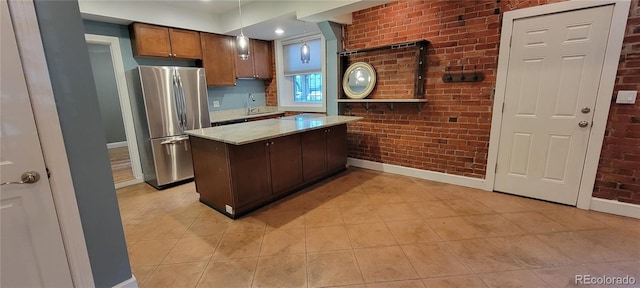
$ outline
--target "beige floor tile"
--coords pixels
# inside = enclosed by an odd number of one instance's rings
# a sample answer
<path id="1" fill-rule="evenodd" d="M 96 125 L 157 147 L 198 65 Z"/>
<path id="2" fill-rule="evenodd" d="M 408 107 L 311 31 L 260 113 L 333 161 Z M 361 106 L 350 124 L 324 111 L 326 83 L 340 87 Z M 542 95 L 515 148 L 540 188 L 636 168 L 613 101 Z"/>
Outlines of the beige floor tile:
<path id="1" fill-rule="evenodd" d="M 204 211 L 211 208 L 201 203 L 197 202 L 188 202 L 184 204 L 173 208 L 168 212 L 168 215 L 174 218 L 183 218 L 187 219 L 196 218 Z"/>
<path id="2" fill-rule="evenodd" d="M 332 208 L 328 209 L 317 209 L 309 210 L 305 213 L 304 218 L 304 223 L 305 227 L 314 227 L 335 226 L 344 224 L 342 217 L 338 208 Z"/>
<path id="3" fill-rule="evenodd" d="M 346 207 L 369 206 L 373 206 L 373 203 L 369 200 L 368 195 L 361 192 L 353 192 L 345 194 L 339 196 L 335 198 L 335 203 L 339 208 Z"/>
<path id="4" fill-rule="evenodd" d="M 605 229 L 607 230 L 594 230 L 580 231 L 577 233 L 593 242 L 605 247 L 623 256 L 633 259 L 640 259 L 640 233 L 635 233 L 625 230 Z"/>
<path id="5" fill-rule="evenodd" d="M 181 238 L 185 233 L 189 227 L 195 220 L 195 218 L 177 218 L 166 216 L 160 219 L 155 221 L 152 228 L 139 240 L 171 239 Z"/>
<path id="6" fill-rule="evenodd" d="M 609 228 L 605 224 L 590 217 L 588 211 L 584 211 L 577 208 L 571 207 L 563 207 L 562 209 L 550 210 L 544 212 L 545 217 L 547 217 L 561 224 L 571 230 L 585 230 L 600 229 Z"/>
<path id="7" fill-rule="evenodd" d="M 305 253 L 305 229 L 292 229 L 290 230 L 272 230 L 265 233 L 261 248 L 260 256 L 279 255 L 284 254 Z"/>
<path id="8" fill-rule="evenodd" d="M 354 254 L 352 250 L 311 253 L 307 254 L 307 261 L 308 279 L 309 287 L 320 287 L 344 285 L 356 284 L 363 283 L 363 279 Z"/>
<path id="9" fill-rule="evenodd" d="M 388 281 L 398 280 L 417 279 L 418 276 L 408 259 L 400 247 L 396 246 L 385 247 L 358 249 L 354 250 L 360 268 L 363 276 L 366 283 Z"/>
<path id="10" fill-rule="evenodd" d="M 215 218 L 205 217 L 198 217 L 194 221 L 184 234 L 184 237 L 201 236 L 205 236 L 223 234 L 226 230 L 230 222 L 225 221 L 223 222 L 215 220 Z"/>
<path id="11" fill-rule="evenodd" d="M 251 287 L 252 280 L 255 272 L 258 259 L 256 258 L 243 258 L 239 259 L 234 259 L 214 261 L 210 261 L 203 274 L 197 287 L 200 288 L 228 287 L 241 288 Z"/>
<path id="12" fill-rule="evenodd" d="M 408 203 L 414 202 L 433 201 L 438 200 L 425 186 L 419 183 L 411 183 L 402 188 L 401 193 L 401 197 Z"/>
<path id="13" fill-rule="evenodd" d="M 524 231 L 500 215 L 496 214 L 490 214 L 488 215 L 479 215 L 459 217 L 446 218 L 428 219 L 427 221 L 431 228 L 445 241 L 466 239 L 490 237 L 505 236 L 524 234 Z"/>
<path id="14" fill-rule="evenodd" d="M 373 205 L 380 205 L 400 203 L 405 203 L 405 199 L 402 197 L 401 193 L 393 192 L 386 192 L 386 189 L 385 192 L 379 192 L 375 191 L 368 194 L 367 194 L 369 199 Z M 370 192 L 366 189 L 365 190 L 366 192 Z"/>
<path id="15" fill-rule="evenodd" d="M 526 212 L 533 211 L 533 208 L 519 201 L 517 196 L 510 195 L 494 192 L 495 193 L 485 194 L 480 196 L 474 199 L 486 206 L 499 213 L 507 213 Z"/>
<path id="16" fill-rule="evenodd" d="M 423 218 L 439 218 L 457 216 L 457 213 L 450 207 L 446 205 L 444 201 L 426 201 L 424 202 L 413 202 L 409 203 L 412 208 Z"/>
<path id="17" fill-rule="evenodd" d="M 311 252 L 326 251 L 348 249 L 352 248 L 348 233 L 344 226 L 332 226 L 328 227 L 324 227 L 306 228 L 306 251 Z"/>
<path id="18" fill-rule="evenodd" d="M 425 287 L 422 281 L 418 280 L 405 280 L 401 281 L 392 281 L 388 282 L 370 283 L 366 285 L 366 288 L 425 288 Z"/>
<path id="19" fill-rule="evenodd" d="M 422 216 L 416 212 L 408 203 L 397 203 L 395 204 L 388 204 L 380 205 L 376 206 L 376 213 L 385 221 L 396 221 L 418 219 Z"/>
<path id="20" fill-rule="evenodd" d="M 478 288 L 487 287 L 482 281 L 482 280 L 475 275 L 465 275 L 461 276 L 454 276 L 446 277 L 434 278 L 422 279 L 427 288 Z"/>
<path id="21" fill-rule="evenodd" d="M 387 227 L 384 223 L 375 223 L 371 224 L 367 224 L 347 225 L 347 229 L 352 246 L 355 248 L 376 247 L 383 246 L 397 245 L 397 242 Z"/>
<path id="22" fill-rule="evenodd" d="M 140 266 L 157 265 L 161 263 L 178 241 L 178 239 L 162 239 L 158 240 L 142 240 L 137 242 L 131 249 L 129 253 L 129 258 L 132 266 Z"/>
<path id="23" fill-rule="evenodd" d="M 596 275 L 597 272 L 589 267 L 585 264 L 580 264 L 578 265 L 573 265 L 564 267 L 560 267 L 540 269 L 532 270 L 536 275 L 551 287 L 557 288 L 574 287 L 585 287 L 585 285 L 581 285 L 576 283 L 576 275 Z"/>
<path id="24" fill-rule="evenodd" d="M 146 234 L 154 227 L 154 223 L 148 223 L 144 222 L 146 223 L 141 223 L 133 224 L 123 223 L 123 228 L 125 236 L 126 241 L 131 242 L 135 242 L 142 239 L 142 237 Z"/>
<path id="25" fill-rule="evenodd" d="M 593 211 L 589 211 L 589 216 L 594 219 L 599 221 L 613 228 L 622 229 L 629 231 L 634 231 L 640 234 L 640 219 L 638 219 L 627 217 L 610 214 L 599 212 Z"/>
<path id="26" fill-rule="evenodd" d="M 193 237 L 180 239 L 165 258 L 161 264 L 172 264 L 190 262 L 209 261 L 215 250 L 219 242 L 222 235 L 212 235 L 214 236 Z"/>
<path id="27" fill-rule="evenodd" d="M 518 213 L 512 213 L 502 214 L 503 217 L 515 224 L 520 228 L 525 231 L 529 233 L 546 233 L 564 231 L 570 230 L 569 229 L 558 223 L 546 217 L 539 212 L 520 212 Z"/>
<path id="28" fill-rule="evenodd" d="M 474 240 L 469 240 L 449 242 L 447 244 L 454 252 L 462 260 L 475 272 L 492 272 L 523 269 L 522 265 L 503 249 L 488 239 L 472 239 Z"/>
<path id="29" fill-rule="evenodd" d="M 271 204 L 264 208 L 264 212 L 269 213 L 278 213 L 288 211 L 300 211 L 304 210 L 304 200 L 302 195 L 298 194 L 294 194 L 287 197 L 276 202 Z"/>
<path id="30" fill-rule="evenodd" d="M 536 268 L 571 265 L 576 262 L 562 253 L 562 251 L 555 248 L 542 241 L 533 235 L 528 235 L 526 236 L 515 236 L 496 238 L 492 238 L 491 241 L 503 249 L 513 258 L 517 261 L 525 268 L 531 269 Z"/>
<path id="31" fill-rule="evenodd" d="M 300 210 L 293 210 L 284 212 L 272 213 L 266 214 L 267 224 L 267 230 L 275 230 L 284 229 L 282 230 L 291 229 L 304 229 L 304 212 Z"/>
<path id="32" fill-rule="evenodd" d="M 516 271 L 499 272 L 484 274 L 478 276 L 486 283 L 488 287 L 493 288 L 504 288 L 527 287 L 549 287 L 545 282 L 536 276 L 533 272 L 526 270 L 522 270 Z"/>
<path id="33" fill-rule="evenodd" d="M 421 278 L 445 276 L 465 274 L 471 273 L 471 271 L 447 246 L 443 243 L 432 243 L 430 244 L 421 244 L 403 245 L 402 249 L 412 264 L 418 274 Z"/>
<path id="34" fill-rule="evenodd" d="M 291 255 L 283 255 L 263 257 L 259 258 L 252 287 L 306 287 L 307 282 L 305 256 L 304 254 L 293 254 Z"/>
<path id="35" fill-rule="evenodd" d="M 592 275 L 605 275 L 617 277 L 626 277 L 626 276 L 634 278 L 637 282 L 634 284 L 640 286 L 640 265 L 640 261 L 623 261 L 619 262 L 599 263 L 592 264 L 588 264 L 588 267 L 596 272 Z M 622 287 L 630 285 L 619 285 Z"/>
<path id="36" fill-rule="evenodd" d="M 145 284 L 145 287 L 162 288 L 179 288 L 196 287 L 199 279 L 207 264 L 207 262 L 190 262 L 192 263 L 187 263 L 164 265 L 160 265 L 153 273 Z"/>
<path id="37" fill-rule="evenodd" d="M 229 223 L 224 233 L 227 234 L 233 234 L 249 232 L 264 232 L 267 226 L 266 215 L 258 214 L 251 214 L 237 219 L 236 219 Z"/>
<path id="38" fill-rule="evenodd" d="M 466 198 L 470 197 L 467 190 L 460 186 L 450 185 L 451 184 L 440 187 L 438 187 L 437 191 L 431 192 L 437 199 L 442 200 L 467 199 Z"/>
<path id="39" fill-rule="evenodd" d="M 469 215 L 490 214 L 497 213 L 488 207 L 477 201 L 469 198 L 470 199 L 456 199 L 444 201 L 446 205 L 450 207 L 458 215 Z"/>
<path id="40" fill-rule="evenodd" d="M 247 232 L 235 234 L 224 234 L 218 246 L 213 255 L 212 259 L 216 260 L 221 259 L 251 257 L 255 257 L 259 255 L 261 245 L 263 238 L 263 232 L 253 231 L 255 232 Z"/>
<path id="41" fill-rule="evenodd" d="M 143 287 L 146 282 L 150 277 L 153 272 L 159 266 L 155 265 L 150 265 L 152 266 L 132 266 L 131 269 L 132 273 L 136 279 L 138 283 L 139 287 Z"/>
<path id="42" fill-rule="evenodd" d="M 354 224 L 377 223 L 382 223 L 383 221 L 381 217 L 377 214 L 374 206 L 356 206 L 352 207 L 342 207 L 340 210 L 342 216 L 345 224 Z"/>
<path id="43" fill-rule="evenodd" d="M 433 231 L 425 221 L 421 220 L 406 220 L 408 221 L 387 222 L 386 224 L 390 231 L 399 244 L 404 244 L 425 243 L 442 241 L 438 235 Z"/>
<path id="44" fill-rule="evenodd" d="M 581 235 L 576 232 L 557 232 L 559 233 L 541 234 L 535 236 L 552 247 L 559 250 L 564 254 L 576 261 L 582 263 L 590 263 L 628 259 L 628 256 L 619 254 L 612 250 L 598 244 Z"/>

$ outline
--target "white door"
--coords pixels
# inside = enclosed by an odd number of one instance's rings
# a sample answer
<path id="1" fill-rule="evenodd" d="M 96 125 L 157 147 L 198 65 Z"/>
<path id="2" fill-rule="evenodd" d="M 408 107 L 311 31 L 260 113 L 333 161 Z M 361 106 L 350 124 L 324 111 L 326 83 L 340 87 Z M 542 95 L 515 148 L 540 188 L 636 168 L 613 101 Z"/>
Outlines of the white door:
<path id="1" fill-rule="evenodd" d="M 9 288 L 36 287 L 73 287 L 72 281 L 46 171 L 29 97 L 6 1 L 0 1 L 1 17 L 1 81 L 0 124 L 1 128 L 0 145 L 0 176 L 2 184 L 0 188 L 0 246 L 1 251 L 0 274 L 0 286 Z M 32 171 L 40 175 L 39 181 L 31 184 L 4 184 L 8 182 L 20 182 L 22 173 Z"/>
<path id="2" fill-rule="evenodd" d="M 571 205 L 576 204 L 588 142 L 613 9 L 612 5 L 514 20 L 507 76 L 503 116 L 494 190 Z"/>

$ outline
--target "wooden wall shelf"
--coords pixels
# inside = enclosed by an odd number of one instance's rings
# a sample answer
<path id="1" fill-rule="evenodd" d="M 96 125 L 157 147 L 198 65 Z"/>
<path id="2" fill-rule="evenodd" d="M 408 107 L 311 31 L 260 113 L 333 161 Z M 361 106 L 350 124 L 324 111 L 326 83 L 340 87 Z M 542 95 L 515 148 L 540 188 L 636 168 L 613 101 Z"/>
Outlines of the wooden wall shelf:
<path id="1" fill-rule="evenodd" d="M 370 109 L 369 108 L 369 103 L 386 103 L 389 108 L 392 112 L 394 109 L 394 103 L 415 103 L 419 105 L 417 105 L 418 111 L 421 111 L 422 105 L 419 103 L 424 103 L 429 102 L 425 99 L 337 99 L 336 101 L 340 103 L 347 103 L 348 106 L 351 103 L 361 103 L 366 110 Z"/>

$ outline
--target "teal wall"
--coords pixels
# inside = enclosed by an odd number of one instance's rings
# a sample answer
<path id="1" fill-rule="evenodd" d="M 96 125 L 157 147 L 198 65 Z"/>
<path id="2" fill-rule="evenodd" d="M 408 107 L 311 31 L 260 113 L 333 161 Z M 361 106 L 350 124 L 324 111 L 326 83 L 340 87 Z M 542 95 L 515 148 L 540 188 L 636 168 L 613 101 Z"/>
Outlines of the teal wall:
<path id="1" fill-rule="evenodd" d="M 77 1 L 54 1 L 36 0 L 34 3 L 60 124 L 68 162 L 82 226 L 95 287 L 100 288 L 109 288 L 131 278 L 131 271 L 123 229 L 107 151 L 105 132 L 94 128 L 103 126 L 99 108 L 98 99 L 80 14 Z"/>
<path id="2" fill-rule="evenodd" d="M 129 26 L 88 20 L 84 20 L 84 30 L 86 34 L 92 34 L 117 37 L 119 38 L 120 46 L 127 78 L 134 77 L 132 70 L 139 65 L 162 66 L 189 66 L 194 67 L 197 63 L 194 61 L 190 61 L 167 59 L 156 59 L 150 58 L 134 57 L 128 27 Z M 209 110 L 212 111 L 232 109 L 246 108 L 246 101 L 248 92 L 253 94 L 259 107 L 265 104 L 265 89 L 263 80 L 241 79 L 237 79 L 237 86 L 221 87 L 208 87 L 209 105 Z M 214 109 L 212 101 L 216 100 L 220 102 L 220 107 Z M 135 95 L 135 91 L 130 87 L 130 96 Z"/>

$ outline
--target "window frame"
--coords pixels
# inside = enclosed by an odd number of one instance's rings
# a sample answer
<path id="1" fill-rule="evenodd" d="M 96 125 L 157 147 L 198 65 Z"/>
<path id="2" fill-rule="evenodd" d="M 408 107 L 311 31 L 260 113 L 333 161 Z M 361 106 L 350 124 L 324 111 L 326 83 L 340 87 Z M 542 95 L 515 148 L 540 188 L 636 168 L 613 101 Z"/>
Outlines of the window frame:
<path id="1" fill-rule="evenodd" d="M 300 112 L 319 112 L 326 113 L 327 109 L 327 101 L 326 86 L 327 82 L 326 69 L 326 41 L 324 37 L 321 33 L 310 35 L 303 37 L 295 37 L 275 41 L 275 53 L 277 88 L 278 106 L 280 110 Z M 283 48 L 284 46 L 305 41 L 320 39 L 321 49 L 320 54 L 322 58 L 321 63 L 321 68 L 320 72 L 322 76 L 322 103 L 303 103 L 294 101 L 293 84 L 292 77 L 288 77 L 284 76 L 284 62 Z"/>

